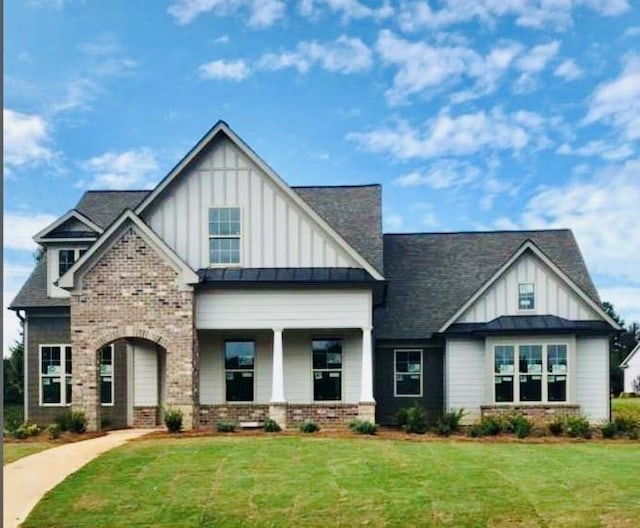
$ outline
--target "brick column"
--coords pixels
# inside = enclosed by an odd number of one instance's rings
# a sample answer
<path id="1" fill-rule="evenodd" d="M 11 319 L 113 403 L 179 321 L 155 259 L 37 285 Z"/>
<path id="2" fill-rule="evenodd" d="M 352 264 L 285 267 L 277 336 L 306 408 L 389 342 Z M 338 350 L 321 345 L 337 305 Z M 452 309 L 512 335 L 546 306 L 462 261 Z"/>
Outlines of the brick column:
<path id="1" fill-rule="evenodd" d="M 87 431 L 98 431 L 101 427 L 101 412 L 99 386 L 99 368 L 97 351 L 91 349 L 80 339 L 72 339 L 72 411 L 77 412 L 83 412 L 87 421 Z"/>

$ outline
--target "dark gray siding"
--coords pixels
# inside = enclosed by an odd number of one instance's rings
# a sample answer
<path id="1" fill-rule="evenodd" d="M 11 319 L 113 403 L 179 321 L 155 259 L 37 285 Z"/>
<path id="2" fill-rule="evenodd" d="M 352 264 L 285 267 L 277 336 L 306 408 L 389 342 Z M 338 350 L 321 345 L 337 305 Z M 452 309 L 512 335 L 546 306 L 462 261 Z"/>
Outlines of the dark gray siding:
<path id="1" fill-rule="evenodd" d="M 392 346 L 377 344 L 375 352 L 374 377 L 374 397 L 376 401 L 376 422 L 385 425 L 394 425 L 394 417 L 399 409 L 410 406 L 417 400 L 428 412 L 430 417 L 438 416 L 442 414 L 444 402 L 443 364 L 444 358 L 444 347 L 406 345 L 398 346 Z M 394 353 L 395 349 L 419 349 L 423 351 L 423 397 L 394 397 Z"/>
<path id="2" fill-rule="evenodd" d="M 111 429 L 127 428 L 127 367 L 126 340 L 120 340 L 115 342 L 114 370 L 115 368 L 114 402 L 114 406 L 102 406 L 101 411 L 101 418 L 103 423 L 103 427 Z"/>

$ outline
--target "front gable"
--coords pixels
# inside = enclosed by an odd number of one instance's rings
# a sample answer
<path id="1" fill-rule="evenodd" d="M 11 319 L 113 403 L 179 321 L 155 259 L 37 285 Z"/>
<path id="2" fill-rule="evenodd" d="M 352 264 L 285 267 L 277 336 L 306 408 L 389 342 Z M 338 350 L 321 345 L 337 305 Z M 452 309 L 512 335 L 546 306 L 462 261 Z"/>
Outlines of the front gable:
<path id="1" fill-rule="evenodd" d="M 240 248 L 240 267 L 249 268 L 335 268 L 365 268 L 374 278 L 381 279 L 380 274 L 331 227 L 224 125 L 218 125 L 218 132 L 203 140 L 200 148 L 187 163 L 178 166 L 139 207 L 137 211 L 152 229 L 182 258 L 195 270 L 211 266 L 209 251 L 209 209 L 216 207 L 239 207 L 241 223 Z"/>
<path id="2" fill-rule="evenodd" d="M 75 210 L 71 210 L 42 230 L 33 237 L 35 241 L 39 243 L 94 240 L 103 232 L 102 228 L 93 222 L 81 213 Z"/>

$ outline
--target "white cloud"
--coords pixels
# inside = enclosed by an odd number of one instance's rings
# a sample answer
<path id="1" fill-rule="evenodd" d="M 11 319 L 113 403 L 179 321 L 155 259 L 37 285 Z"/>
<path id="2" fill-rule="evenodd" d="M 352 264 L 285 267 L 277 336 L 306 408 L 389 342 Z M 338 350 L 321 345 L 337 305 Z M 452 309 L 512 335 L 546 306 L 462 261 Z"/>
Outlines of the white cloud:
<path id="1" fill-rule="evenodd" d="M 398 159 L 425 159 L 455 155 L 469 155 L 484 149 L 488 151 L 507 150 L 518 152 L 533 143 L 542 144 L 540 131 L 528 125 L 518 122 L 516 117 L 504 113 L 499 109 L 494 109 L 489 112 L 482 111 L 454 116 L 445 111 L 427 121 L 422 129 L 416 129 L 404 121 L 397 121 L 394 127 L 382 126 L 366 132 L 352 132 L 347 135 L 347 139 L 356 142 L 361 148 L 373 152 L 389 154 Z"/>
<path id="2" fill-rule="evenodd" d="M 199 72 L 201 77 L 205 79 L 210 79 L 229 80 L 238 82 L 243 80 L 250 76 L 251 71 L 248 65 L 242 60 L 225 61 L 223 60 L 215 60 L 199 66 Z"/>
<path id="3" fill-rule="evenodd" d="M 55 155 L 49 146 L 51 141 L 50 132 L 50 126 L 43 116 L 36 114 L 25 114 L 3 107 L 3 147 L 5 168 L 10 170 L 29 165 L 53 161 Z"/>
<path id="4" fill-rule="evenodd" d="M 633 322 L 640 323 L 640 304 L 638 300 L 640 297 L 640 286 L 636 285 L 630 285 L 626 286 L 604 287 L 598 288 L 602 300 L 609 302 L 613 305 L 617 313 L 621 315 L 627 325 Z"/>
<path id="5" fill-rule="evenodd" d="M 23 251 L 35 251 L 38 245 L 31 239 L 34 235 L 55 221 L 57 217 L 49 214 L 29 214 L 14 212 L 9 212 L 4 214 L 3 238 L 4 236 L 4 248 L 9 249 Z"/>
<path id="6" fill-rule="evenodd" d="M 577 79 L 583 76 L 583 72 L 581 68 L 577 65 L 573 59 L 567 59 L 560 64 L 554 71 L 554 75 L 567 81 L 572 81 Z"/>
<path id="7" fill-rule="evenodd" d="M 327 71 L 349 74 L 368 70 L 372 64 L 372 52 L 359 38 L 353 38 L 342 35 L 332 42 L 323 44 L 315 41 L 304 41 L 297 44 L 295 51 L 276 54 L 264 54 L 258 62 L 260 68 L 270 70 L 278 70 L 288 68 L 295 68 L 301 73 L 306 73 L 315 63 Z"/>
<path id="8" fill-rule="evenodd" d="M 438 189 L 457 188 L 468 184 L 477 179 L 480 173 L 478 168 L 468 163 L 449 159 L 435 161 L 428 169 L 422 170 L 417 170 L 394 179 L 393 183 L 401 187 L 406 187 L 427 186 L 433 189 Z"/>
<path id="9" fill-rule="evenodd" d="M 168 13 L 175 18 L 179 25 L 189 24 L 199 16 L 210 12 L 217 16 L 227 16 L 235 14 L 240 11 L 248 11 L 248 24 L 253 27 L 263 28 L 271 26 L 286 15 L 286 2 L 282 0 L 177 0 L 168 7 Z"/>
<path id="10" fill-rule="evenodd" d="M 158 167 L 155 155 L 149 148 L 138 148 L 119 153 L 109 152 L 89 159 L 81 163 L 80 167 L 90 176 L 90 180 L 81 180 L 77 186 L 104 189 L 118 189 L 147 188 L 155 183 Z"/>
<path id="11" fill-rule="evenodd" d="M 88 68 L 92 75 L 109 77 L 126 75 L 137 68 L 138 64 L 135 60 L 124 55 L 124 50 L 113 35 L 109 34 L 105 34 L 97 37 L 91 41 L 80 44 L 79 48 L 85 55 L 89 63 Z"/>
<path id="12" fill-rule="evenodd" d="M 574 155 L 586 157 L 597 156 L 609 161 L 615 161 L 625 159 L 630 157 L 634 154 L 634 150 L 631 145 L 627 143 L 618 145 L 614 145 L 601 140 L 593 140 L 580 147 L 575 148 L 565 142 L 555 151 L 559 154 L 566 155 Z"/>
<path id="13" fill-rule="evenodd" d="M 640 139 L 640 56 L 632 55 L 626 58 L 622 73 L 612 81 L 601 84 L 592 95 L 588 113 L 582 124 L 591 124 L 597 122 L 603 122 L 614 126 L 619 129 L 627 140 L 635 140 Z"/>
<path id="14" fill-rule="evenodd" d="M 7 307 L 13 299 L 32 271 L 35 263 L 27 265 L 19 262 L 4 260 L 3 267 L 3 357 L 9 357 L 9 348 L 14 344 L 16 340 L 20 340 L 20 332 L 21 330 L 19 320 L 14 311 L 9 311 Z M 29 233 L 27 238 L 30 240 L 34 233 Z"/>
<path id="15" fill-rule="evenodd" d="M 516 63 L 516 68 L 522 72 L 515 84 L 516 90 L 520 92 L 528 91 L 536 87 L 537 81 L 537 77 L 545 68 L 551 59 L 558 53 L 560 46 L 559 41 L 554 41 L 549 43 L 536 46 L 520 57 Z"/>
<path id="16" fill-rule="evenodd" d="M 388 214 L 383 216 L 384 224 L 384 228 L 385 232 L 394 232 L 399 231 L 402 229 L 404 222 L 402 215 L 396 214 Z"/>
<path id="17" fill-rule="evenodd" d="M 357 20 L 366 18 L 383 19 L 391 17 L 394 13 L 394 9 L 387 0 L 380 2 L 380 7 L 370 7 L 357 0 L 300 0 L 298 4 L 298 10 L 301 15 L 307 17 L 316 17 L 325 9 L 337 14 L 341 14 L 345 21 L 353 19 Z"/>
<path id="18" fill-rule="evenodd" d="M 228 34 L 225 34 L 215 38 L 213 41 L 216 44 L 225 44 L 229 43 L 230 39 Z"/>

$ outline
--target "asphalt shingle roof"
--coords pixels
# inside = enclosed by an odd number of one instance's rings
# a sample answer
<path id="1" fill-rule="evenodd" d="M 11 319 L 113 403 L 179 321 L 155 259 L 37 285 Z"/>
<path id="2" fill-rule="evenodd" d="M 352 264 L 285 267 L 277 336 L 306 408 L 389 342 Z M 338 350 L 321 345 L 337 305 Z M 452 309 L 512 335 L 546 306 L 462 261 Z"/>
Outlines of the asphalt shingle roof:
<path id="1" fill-rule="evenodd" d="M 53 298 L 47 297 L 47 286 L 46 282 L 47 270 L 47 266 L 46 253 L 44 253 L 37 263 L 35 268 L 10 305 L 11 308 L 18 309 L 41 307 L 48 307 L 69 306 L 69 298 Z"/>
<path id="2" fill-rule="evenodd" d="M 146 190 L 140 190 L 138 191 L 86 191 L 76 206 L 75 209 L 86 216 L 102 228 L 107 228 L 126 208 L 133 209 L 152 191 Z"/>
<path id="3" fill-rule="evenodd" d="M 478 232 L 458 233 L 393 234 L 384 236 L 385 277 L 388 287 L 386 306 L 376 310 L 375 317 L 376 335 L 380 338 L 396 339 L 413 338 L 429 338 L 481 287 L 486 283 L 526 240 L 530 240 L 539 248 L 590 297 L 596 302 L 600 301 L 572 232 L 568 230 L 544 231 Z"/>

